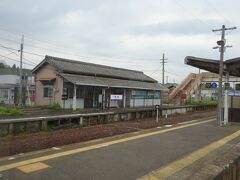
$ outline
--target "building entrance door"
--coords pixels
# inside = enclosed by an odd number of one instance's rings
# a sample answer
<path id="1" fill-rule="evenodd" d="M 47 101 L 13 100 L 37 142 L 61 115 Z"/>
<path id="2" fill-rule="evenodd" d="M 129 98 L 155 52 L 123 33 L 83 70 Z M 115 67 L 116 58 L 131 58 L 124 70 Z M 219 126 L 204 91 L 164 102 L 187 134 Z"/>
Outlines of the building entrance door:
<path id="1" fill-rule="evenodd" d="M 93 106 L 93 87 L 87 87 L 85 88 L 84 99 L 84 108 L 92 108 Z"/>

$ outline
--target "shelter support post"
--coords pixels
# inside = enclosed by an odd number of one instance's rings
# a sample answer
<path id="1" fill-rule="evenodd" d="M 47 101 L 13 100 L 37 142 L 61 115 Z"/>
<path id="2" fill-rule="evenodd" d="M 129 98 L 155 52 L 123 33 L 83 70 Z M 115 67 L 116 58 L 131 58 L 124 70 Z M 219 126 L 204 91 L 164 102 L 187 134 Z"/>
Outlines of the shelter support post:
<path id="1" fill-rule="evenodd" d="M 95 87 L 93 87 L 93 101 L 92 99 L 93 103 L 92 102 L 93 105 L 93 109 L 95 106 Z"/>
<path id="2" fill-rule="evenodd" d="M 126 89 L 124 89 L 123 92 L 123 108 L 127 107 L 126 106 Z"/>
<path id="3" fill-rule="evenodd" d="M 106 103 L 105 101 L 106 97 L 106 89 L 102 89 L 102 109 L 105 109 Z"/>
<path id="4" fill-rule="evenodd" d="M 74 111 L 75 109 L 76 111 L 76 91 L 77 87 L 75 83 L 74 85 L 73 96 L 73 107 L 72 105 Z"/>

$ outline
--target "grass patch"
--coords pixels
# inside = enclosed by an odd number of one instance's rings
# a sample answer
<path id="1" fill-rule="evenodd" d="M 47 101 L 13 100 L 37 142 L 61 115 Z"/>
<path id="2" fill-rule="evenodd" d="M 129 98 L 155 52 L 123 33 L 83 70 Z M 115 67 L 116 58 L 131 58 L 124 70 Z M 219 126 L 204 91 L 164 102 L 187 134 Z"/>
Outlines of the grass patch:
<path id="1" fill-rule="evenodd" d="M 54 103 L 50 105 L 46 108 L 48 109 L 55 110 L 58 111 L 56 110 L 61 110 L 62 109 L 59 103 Z"/>
<path id="2" fill-rule="evenodd" d="M 186 103 L 189 105 L 217 105 L 217 101 L 213 100 L 203 100 L 201 101 L 190 101 Z"/>
<path id="3" fill-rule="evenodd" d="M 24 113 L 20 111 L 16 108 L 10 107 L 4 107 L 0 106 L 0 116 L 20 116 L 24 114 Z"/>

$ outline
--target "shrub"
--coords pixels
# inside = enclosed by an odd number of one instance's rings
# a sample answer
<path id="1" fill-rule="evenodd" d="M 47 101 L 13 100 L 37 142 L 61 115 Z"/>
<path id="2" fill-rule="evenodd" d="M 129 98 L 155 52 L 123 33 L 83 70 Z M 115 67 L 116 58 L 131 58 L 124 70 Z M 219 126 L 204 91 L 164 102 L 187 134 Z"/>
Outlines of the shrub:
<path id="1" fill-rule="evenodd" d="M 58 110 L 62 109 L 59 103 L 54 103 L 48 107 L 48 109 L 57 110 Z"/>
<path id="2" fill-rule="evenodd" d="M 24 113 L 20 111 L 16 108 L 7 107 L 9 108 L 4 107 L 0 107 L 0 116 L 19 116 L 24 114 Z"/>
<path id="3" fill-rule="evenodd" d="M 196 101 L 190 101 L 186 103 L 189 105 L 217 105 L 217 101 L 213 100 L 206 100 L 198 101 L 194 100 Z"/>

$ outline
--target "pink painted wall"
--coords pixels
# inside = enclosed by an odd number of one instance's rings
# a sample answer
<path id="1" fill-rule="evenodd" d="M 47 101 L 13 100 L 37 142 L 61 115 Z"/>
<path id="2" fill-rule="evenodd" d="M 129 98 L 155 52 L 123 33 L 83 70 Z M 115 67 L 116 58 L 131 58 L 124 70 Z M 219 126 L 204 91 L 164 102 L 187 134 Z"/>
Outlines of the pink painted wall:
<path id="1" fill-rule="evenodd" d="M 35 76 L 36 84 L 36 96 L 35 101 L 36 99 L 36 105 L 45 106 L 43 105 L 48 105 L 52 103 L 57 103 L 61 104 L 62 102 L 61 98 L 63 90 L 63 78 L 57 75 L 57 71 L 56 68 L 48 64 L 46 64 L 39 70 Z M 54 79 L 54 78 L 56 79 L 53 86 L 55 90 L 53 93 L 53 97 L 51 98 L 47 97 L 43 97 L 43 90 L 44 86 L 41 82 L 40 80 L 46 79 Z"/>

